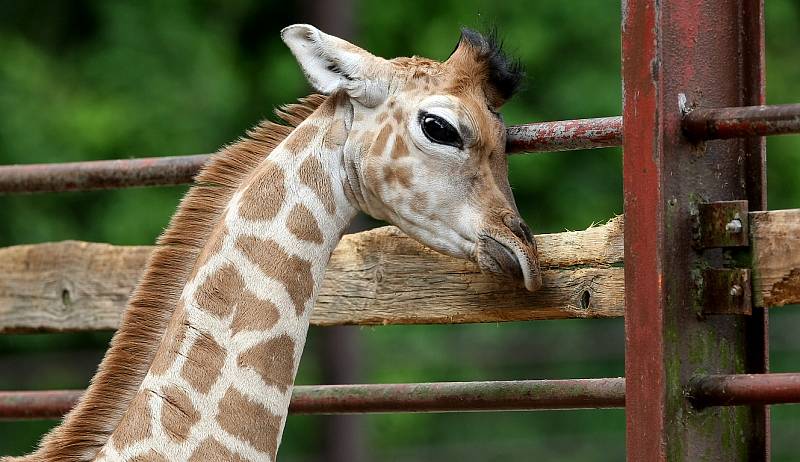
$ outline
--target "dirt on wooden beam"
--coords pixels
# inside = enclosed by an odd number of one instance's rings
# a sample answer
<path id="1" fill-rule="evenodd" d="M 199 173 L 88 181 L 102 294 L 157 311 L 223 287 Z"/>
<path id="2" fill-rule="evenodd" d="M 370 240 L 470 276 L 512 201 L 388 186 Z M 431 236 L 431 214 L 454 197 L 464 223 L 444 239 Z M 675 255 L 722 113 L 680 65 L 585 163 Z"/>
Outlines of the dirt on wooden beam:
<path id="1" fill-rule="evenodd" d="M 439 254 L 421 245 L 392 226 L 344 236 L 332 257 L 312 317 L 312 325 L 359 324 L 364 325 L 489 322 L 546 319 L 607 317 L 621 317 L 624 310 L 622 218 L 618 217 L 605 224 L 582 231 L 539 235 L 537 239 L 545 286 L 533 295 L 510 281 L 481 274 L 475 264 Z M 148 246 L 115 246 L 107 244 L 67 241 L 0 248 L 0 332 L 43 332 L 116 329 L 128 298 L 141 273 L 152 248 Z"/>

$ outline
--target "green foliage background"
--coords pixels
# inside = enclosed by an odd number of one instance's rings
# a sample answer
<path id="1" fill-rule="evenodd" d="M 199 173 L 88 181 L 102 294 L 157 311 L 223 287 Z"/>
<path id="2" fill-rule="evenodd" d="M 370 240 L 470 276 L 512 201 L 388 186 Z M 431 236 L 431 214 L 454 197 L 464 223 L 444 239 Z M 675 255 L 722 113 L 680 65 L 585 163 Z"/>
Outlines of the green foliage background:
<path id="1" fill-rule="evenodd" d="M 0 2 L 0 164 L 68 161 L 212 152 L 270 114 L 273 107 L 306 94 L 309 90 L 295 62 L 277 36 L 281 26 L 307 20 L 303 5 L 274 1 L 237 0 L 105 1 Z M 508 123 L 615 115 L 621 113 L 619 2 L 586 0 L 523 2 L 456 0 L 360 1 L 355 2 L 356 43 L 385 57 L 415 54 L 444 59 L 454 47 L 460 26 L 481 27 L 496 23 L 512 52 L 522 60 L 529 74 L 527 90 L 502 110 Z M 363 354 L 362 375 L 365 382 L 597 377 L 623 376 L 623 329 L 621 320 L 587 320 L 495 325 L 360 328 Z M 612 411 L 365 416 L 367 459 L 399 461 L 504 460 L 615 461 L 624 459 L 624 412 Z M 128 244 L 151 244 L 164 226 L 186 187 L 172 187 L 62 194 L 0 197 L 0 246 L 72 239 Z M 618 149 L 515 157 L 509 171 L 520 210 L 537 233 L 580 229 L 622 213 L 621 153 Z M 0 336 L 0 389 L 84 387 L 109 340 L 109 333 Z M 800 4 L 795 0 L 766 1 L 768 99 L 770 103 L 800 102 Z M 800 136 L 769 138 L 769 208 L 800 207 Z M 789 309 L 771 313 L 773 371 L 800 371 L 799 316 Z M 318 459 L 322 417 L 291 417 L 286 431 L 281 461 L 305 461 Z M 787 461 L 799 458 L 800 413 L 793 405 L 773 409 L 773 461 Z M 0 423 L 0 455 L 28 452 L 52 421 Z M 319 383 L 317 330 L 312 330 L 298 383 Z"/>

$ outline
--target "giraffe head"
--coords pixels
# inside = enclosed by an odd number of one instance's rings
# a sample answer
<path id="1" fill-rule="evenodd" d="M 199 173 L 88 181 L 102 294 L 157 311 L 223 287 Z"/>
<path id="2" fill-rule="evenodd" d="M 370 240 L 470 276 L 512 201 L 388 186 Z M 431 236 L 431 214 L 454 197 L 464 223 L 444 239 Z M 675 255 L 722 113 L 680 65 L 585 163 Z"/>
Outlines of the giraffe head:
<path id="1" fill-rule="evenodd" d="M 347 108 L 340 127 L 345 190 L 360 209 L 377 218 L 389 221 L 417 240 L 444 254 L 476 261 L 483 271 L 510 276 L 523 280 L 526 288 L 532 292 L 541 286 L 536 245 L 531 232 L 519 214 L 508 182 L 505 127 L 498 110 L 518 87 L 523 75 L 518 65 L 505 57 L 496 41 L 469 30 L 463 30 L 456 49 L 446 61 L 440 62 L 420 57 L 383 59 L 339 38 L 328 35 L 309 25 L 293 25 L 282 30 L 282 37 L 297 59 L 311 85 L 322 94 L 336 95 Z"/>

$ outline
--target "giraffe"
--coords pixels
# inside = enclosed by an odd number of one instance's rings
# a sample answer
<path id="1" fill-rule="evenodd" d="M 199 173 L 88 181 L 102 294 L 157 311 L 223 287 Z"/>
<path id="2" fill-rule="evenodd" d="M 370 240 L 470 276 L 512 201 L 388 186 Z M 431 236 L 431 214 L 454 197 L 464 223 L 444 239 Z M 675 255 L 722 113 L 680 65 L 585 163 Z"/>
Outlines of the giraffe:
<path id="1" fill-rule="evenodd" d="M 162 236 L 128 305 L 121 324 L 86 394 L 60 425 L 46 435 L 36 453 L 6 461 L 275 461 L 314 302 L 330 255 L 358 209 L 396 225 L 412 237 L 442 253 L 476 262 L 481 270 L 517 279 L 531 292 L 542 286 L 535 240 L 519 214 L 508 182 L 504 123 L 497 111 L 521 83 L 522 71 L 502 53 L 497 41 L 465 28 L 454 52 L 443 62 L 417 57 L 386 60 L 306 24 L 287 26 L 280 34 L 317 94 L 275 111 L 286 124 L 263 122 L 240 140 L 220 150 L 199 174 Z"/>

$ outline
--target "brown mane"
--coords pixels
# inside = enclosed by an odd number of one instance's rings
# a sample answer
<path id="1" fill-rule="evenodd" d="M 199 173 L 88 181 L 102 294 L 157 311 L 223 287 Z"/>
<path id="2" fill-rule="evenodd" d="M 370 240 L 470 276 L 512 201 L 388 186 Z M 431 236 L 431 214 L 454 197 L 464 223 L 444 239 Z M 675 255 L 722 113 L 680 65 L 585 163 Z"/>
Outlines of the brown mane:
<path id="1" fill-rule="evenodd" d="M 61 424 L 44 437 L 37 451 L 21 458 L 7 459 L 20 461 L 75 462 L 92 460 L 111 435 L 148 371 L 180 295 L 200 252 L 233 194 L 254 168 L 304 120 L 327 99 L 322 95 L 311 95 L 294 104 L 284 106 L 274 112 L 288 125 L 265 121 L 247 132 L 247 136 L 221 149 L 212 157 L 195 179 L 195 184 L 183 198 L 168 227 L 158 239 L 156 249 L 150 257 L 145 271 L 128 303 L 120 326 L 86 393 Z"/>

